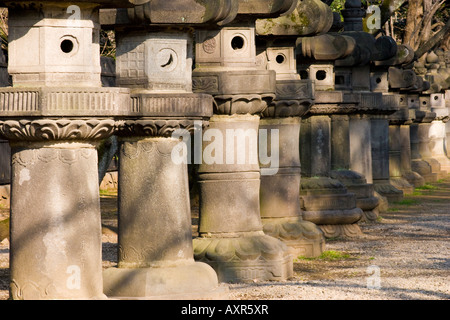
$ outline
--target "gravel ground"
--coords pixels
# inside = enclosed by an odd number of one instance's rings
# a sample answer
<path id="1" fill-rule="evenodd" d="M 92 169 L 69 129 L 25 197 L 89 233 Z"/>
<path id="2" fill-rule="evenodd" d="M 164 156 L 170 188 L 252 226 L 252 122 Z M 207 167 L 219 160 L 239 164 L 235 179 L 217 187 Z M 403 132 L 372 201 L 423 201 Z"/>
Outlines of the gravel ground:
<path id="1" fill-rule="evenodd" d="M 420 300 L 450 300 L 450 176 L 421 189 L 416 189 L 415 195 L 409 195 L 400 203 L 392 204 L 388 212 L 382 213 L 380 219 L 375 223 L 362 223 L 361 227 L 364 235 L 357 239 L 328 239 L 325 250 L 332 256 L 312 259 L 299 258 L 294 261 L 295 276 L 291 280 L 280 282 L 259 282 L 229 285 L 229 300 Z M 7 239 L 0 243 L 0 300 L 8 299 L 9 265 L 9 244 Z M 104 228 L 103 239 L 103 268 L 116 266 L 116 253 L 117 235 L 109 229 Z M 116 196 L 102 194 L 102 216 L 105 224 L 113 226 L 116 222 Z M 8 208 L 1 208 L 0 219 L 7 216 Z"/>

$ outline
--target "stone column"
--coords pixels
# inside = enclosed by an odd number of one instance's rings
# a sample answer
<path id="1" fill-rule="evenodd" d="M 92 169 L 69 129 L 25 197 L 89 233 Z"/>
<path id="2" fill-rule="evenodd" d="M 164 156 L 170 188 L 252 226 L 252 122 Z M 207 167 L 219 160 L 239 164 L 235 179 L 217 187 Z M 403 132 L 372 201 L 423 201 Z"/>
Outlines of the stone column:
<path id="1" fill-rule="evenodd" d="M 259 280 L 283 280 L 292 276 L 293 270 L 293 258 L 288 247 L 282 241 L 264 234 L 260 213 L 260 171 L 257 146 L 260 115 L 275 96 L 275 71 L 258 70 L 256 63 L 255 28 L 253 17 L 247 16 L 248 5 L 244 4 L 240 9 L 242 22 L 212 30 L 198 30 L 196 41 L 196 67 L 193 73 L 194 92 L 203 92 L 213 94 L 215 101 L 214 115 L 210 120 L 210 126 L 203 136 L 203 161 L 199 168 L 200 204 L 199 237 L 194 240 L 195 260 L 206 262 L 215 268 L 221 282 L 235 282 Z M 265 11 L 259 14 L 264 17 Z"/>
<path id="2" fill-rule="evenodd" d="M 109 297 L 131 299 L 214 299 L 227 297 L 227 287 L 219 286 L 217 274 L 208 264 L 194 261 L 194 254 L 187 163 L 192 160 L 189 155 L 194 131 L 201 131 L 213 113 L 213 99 L 210 95 L 192 92 L 192 77 L 193 39 L 187 25 L 179 24 L 175 28 L 156 26 L 152 22 L 172 23 L 173 16 L 167 16 L 167 9 L 161 2 L 154 2 L 144 16 L 140 15 L 141 7 L 126 11 L 117 11 L 116 15 L 124 23 L 115 25 L 117 44 L 116 81 L 119 86 L 132 88 L 131 105 L 126 116 L 117 122 L 119 141 L 119 206 L 118 267 L 104 270 L 104 293 Z M 194 5 L 183 9 L 180 4 L 172 3 L 177 10 L 174 14 L 191 16 Z M 203 22 L 195 19 L 185 22 L 195 25 Z"/>
<path id="3" fill-rule="evenodd" d="M 294 44 L 288 40 L 275 46 L 270 46 L 271 41 L 260 36 L 258 41 L 266 44 L 258 48 L 260 59 L 264 61 L 262 67 L 277 71 L 276 97 L 264 112 L 259 127 L 270 137 L 276 132 L 279 139 L 268 139 L 267 151 L 273 156 L 272 152 L 278 152 L 278 165 L 275 169 L 271 163 L 261 163 L 261 168 L 268 173 L 261 176 L 260 195 L 260 209 L 264 232 L 285 242 L 292 250 L 294 256 L 317 257 L 323 252 L 325 242 L 321 231 L 314 223 L 303 220 L 300 205 L 299 193 L 301 173 L 299 151 L 300 117 L 308 111 L 314 99 L 313 83 L 309 80 L 301 80 L 296 71 Z M 260 146 L 265 146 L 264 136 L 260 136 Z"/>
<path id="4" fill-rule="evenodd" d="M 405 194 L 412 194 L 414 190 L 414 184 L 411 184 L 404 176 L 404 169 L 408 170 L 407 162 L 410 161 L 410 156 L 407 154 L 410 148 L 405 142 L 410 142 L 408 141 L 401 142 L 404 137 L 401 133 L 401 127 L 409 121 L 409 111 L 406 99 L 406 95 L 400 95 L 398 100 L 399 102 L 399 110 L 390 116 L 389 117 L 389 163 L 390 181 L 393 186 L 401 191 Z M 410 174 L 410 179 L 415 176 Z M 402 151 L 402 147 L 406 147 L 406 149 Z"/>
<path id="5" fill-rule="evenodd" d="M 446 176 L 446 171 L 441 170 L 441 166 L 439 162 L 434 158 L 431 152 L 430 145 L 430 131 L 432 124 L 431 124 L 436 118 L 436 112 L 431 111 L 430 102 L 430 94 L 423 94 L 419 96 L 415 95 L 411 95 L 411 99 L 416 99 L 418 98 L 420 107 L 419 109 L 426 113 L 422 120 L 418 125 L 417 134 L 418 132 L 418 142 L 419 152 L 422 160 L 426 162 L 430 165 L 432 173 L 436 174 L 436 179 L 440 179 Z"/>
<path id="6" fill-rule="evenodd" d="M 449 111 L 445 104 L 445 98 L 443 93 L 430 93 L 430 99 L 431 111 L 436 113 L 436 118 L 432 122 L 430 128 L 429 134 L 430 142 L 430 149 L 432 157 L 438 161 L 440 165 L 442 170 L 448 172 L 450 171 L 450 160 L 447 156 L 445 152 L 445 141 L 446 133 L 445 128 L 447 123 L 449 119 Z"/>
<path id="7" fill-rule="evenodd" d="M 368 182 L 365 174 L 360 173 L 370 169 L 368 176 L 372 180 L 371 163 L 372 159 L 370 149 L 370 123 L 366 116 L 354 113 L 349 115 L 341 114 L 335 114 L 331 116 L 331 177 L 336 179 L 344 184 L 348 191 L 356 195 L 356 206 L 363 211 L 362 221 L 375 221 L 378 216 L 378 200 L 374 195 L 374 191 L 373 184 Z"/>
<path id="8" fill-rule="evenodd" d="M 425 185 L 425 180 L 421 175 L 416 172 L 412 170 L 411 161 L 411 153 L 410 126 L 415 119 L 415 111 L 408 108 L 408 103 L 407 94 L 400 94 L 400 105 L 403 109 L 405 105 L 408 113 L 407 120 L 401 124 L 399 130 L 394 133 L 398 136 L 400 147 L 400 168 L 402 176 L 405 179 L 409 182 L 409 184 L 416 188 Z"/>
<path id="9" fill-rule="evenodd" d="M 376 192 L 387 199 L 388 202 L 393 202 L 400 201 L 403 197 L 403 192 L 395 187 L 390 182 L 389 148 L 389 127 L 388 116 L 382 114 L 380 115 L 374 115 L 371 120 L 372 153 L 373 181 Z M 383 94 L 383 98 L 390 97 Z"/>
<path id="10" fill-rule="evenodd" d="M 102 270 L 100 205 L 99 200 L 96 143 L 114 132 L 114 121 L 106 119 L 43 119 L 23 118 L 19 120 L 6 120 L 0 122 L 0 131 L 3 137 L 9 140 L 12 152 L 11 197 L 10 261 L 11 277 L 10 291 L 12 299 L 87 299 L 104 298 L 101 274 Z M 29 91 L 16 92 L 16 100 L 19 94 L 28 95 Z M 74 93 L 71 98 L 79 98 Z"/>
<path id="11" fill-rule="evenodd" d="M 380 199 L 389 202 L 393 202 L 400 201 L 403 197 L 403 191 L 397 188 L 390 179 L 391 171 L 395 177 L 399 177 L 400 147 L 400 141 L 390 139 L 390 130 L 389 126 L 390 118 L 394 121 L 398 116 L 403 117 L 400 105 L 400 96 L 398 92 L 399 89 L 407 85 L 397 79 L 404 79 L 396 73 L 398 69 L 390 66 L 398 64 L 399 56 L 404 57 L 401 54 L 403 49 L 399 48 L 396 55 L 390 59 L 375 62 L 371 75 L 371 91 L 382 92 L 382 102 L 378 113 L 371 118 L 372 132 L 372 142 L 373 174 L 374 184 L 376 192 L 380 195 Z M 401 182 L 407 186 L 409 183 L 400 178 Z M 390 168 L 390 162 L 392 162 L 393 169 Z M 412 189 L 407 188 L 408 192 Z"/>
<path id="12" fill-rule="evenodd" d="M 114 116 L 120 115 L 122 107 L 129 104 L 129 90 L 117 88 L 101 88 L 100 73 L 98 4 L 79 3 L 71 8 L 65 3 L 40 1 L 34 6 L 22 5 L 9 7 L 9 58 L 8 65 L 14 87 L 0 88 L 0 100 L 2 113 L 0 119 L 0 135 L 9 141 L 12 149 L 10 257 L 10 294 L 12 299 L 103 299 L 101 225 L 96 146 L 103 139 L 107 138 L 114 133 Z M 76 21 L 71 20 L 72 9 L 78 13 Z"/>
<path id="13" fill-rule="evenodd" d="M 425 109 L 419 110 L 420 104 L 419 95 L 408 95 L 408 104 L 409 108 L 415 111 L 415 121 L 411 124 L 410 129 L 411 151 L 411 163 L 412 169 L 423 177 L 426 183 L 438 181 L 438 176 L 436 172 L 434 172 L 430 164 L 422 158 L 421 147 L 425 151 L 429 151 L 427 144 L 428 144 L 428 125 L 425 123 L 429 123 L 435 118 L 435 114 L 430 112 Z M 425 126 L 420 126 L 420 124 L 425 124 Z"/>

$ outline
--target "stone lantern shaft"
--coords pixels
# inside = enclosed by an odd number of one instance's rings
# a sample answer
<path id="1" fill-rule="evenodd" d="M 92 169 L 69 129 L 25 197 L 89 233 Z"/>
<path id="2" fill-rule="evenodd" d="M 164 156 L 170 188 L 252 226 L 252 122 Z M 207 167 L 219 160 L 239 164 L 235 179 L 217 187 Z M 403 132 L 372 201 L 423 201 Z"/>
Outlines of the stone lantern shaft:
<path id="1" fill-rule="evenodd" d="M 8 2 L 9 54 L 8 68 L 13 80 L 13 87 L 0 88 L 2 114 L 0 118 L 0 135 L 9 141 L 12 152 L 11 198 L 10 293 L 12 299 L 84 299 L 105 298 L 102 280 L 101 227 L 96 145 L 114 133 L 115 125 L 113 118 L 121 113 L 121 109 L 129 104 L 129 90 L 119 88 L 101 88 L 99 46 L 99 8 L 105 5 L 106 1 L 95 2 L 82 1 L 72 4 L 61 1 L 37 1 L 33 3 L 18 1 L 13 3 Z M 131 6 L 127 1 L 116 1 L 107 6 Z"/>
<path id="2" fill-rule="evenodd" d="M 283 13 L 292 12 L 297 1 L 239 1 L 239 8 L 237 18 L 231 23 L 216 29 L 200 29 L 196 31 L 196 45 L 195 68 L 193 72 L 193 91 L 214 95 L 214 116 L 210 119 L 208 131 L 204 133 L 204 139 L 210 143 L 203 143 L 203 154 L 212 155 L 208 161 L 203 161 L 199 168 L 200 208 L 199 237 L 194 240 L 195 260 L 205 262 L 214 267 L 221 281 L 232 282 L 259 280 L 282 280 L 292 276 L 293 268 L 293 258 L 287 246 L 279 240 L 264 234 L 260 213 L 260 176 L 264 169 L 259 167 L 258 154 L 258 134 L 261 114 L 275 97 L 276 83 L 276 75 L 274 71 L 258 69 L 256 62 L 255 23 L 256 18 L 276 17 Z M 214 134 L 214 139 L 208 135 Z"/>
<path id="3" fill-rule="evenodd" d="M 105 270 L 104 277 L 105 294 L 111 297 L 138 299 L 173 299 L 188 298 L 203 299 L 224 298 L 228 288 L 219 286 L 216 272 L 208 265 L 194 260 L 188 173 L 188 152 L 191 148 L 193 135 L 197 136 L 207 125 L 213 111 L 213 98 L 208 94 L 192 92 L 193 39 L 191 29 L 209 23 L 215 24 L 234 16 L 235 1 L 213 1 L 201 4 L 196 1 L 154 1 L 132 9 L 106 13 L 102 20 L 104 24 L 114 25 L 117 42 L 116 80 L 118 85 L 131 89 L 131 105 L 127 116 L 117 122 L 119 142 L 119 234 L 118 267 Z"/>

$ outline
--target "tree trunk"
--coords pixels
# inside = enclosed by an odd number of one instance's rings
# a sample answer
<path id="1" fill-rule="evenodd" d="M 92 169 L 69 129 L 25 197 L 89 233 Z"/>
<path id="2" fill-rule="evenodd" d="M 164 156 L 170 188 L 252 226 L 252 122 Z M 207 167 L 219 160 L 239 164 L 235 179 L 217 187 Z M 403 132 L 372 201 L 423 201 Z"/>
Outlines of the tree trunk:
<path id="1" fill-rule="evenodd" d="M 424 54 L 431 50 L 442 41 L 448 39 L 450 31 L 450 19 L 449 19 L 444 27 L 432 37 L 425 43 L 418 48 L 415 53 L 416 58 L 418 59 Z"/>
<path id="2" fill-rule="evenodd" d="M 408 45 L 412 47 L 413 49 L 417 49 L 417 44 L 420 32 L 423 16 L 423 0 L 409 0 L 409 4 L 406 23 L 405 32 L 403 40 L 403 43 Z"/>

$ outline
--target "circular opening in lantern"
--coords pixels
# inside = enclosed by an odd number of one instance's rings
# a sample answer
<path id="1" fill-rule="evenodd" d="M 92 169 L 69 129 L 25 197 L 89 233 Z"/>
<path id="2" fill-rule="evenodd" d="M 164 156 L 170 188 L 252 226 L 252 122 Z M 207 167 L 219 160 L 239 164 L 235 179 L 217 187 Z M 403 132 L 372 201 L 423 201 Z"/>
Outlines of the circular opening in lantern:
<path id="1" fill-rule="evenodd" d="M 60 45 L 61 50 L 65 53 L 71 53 L 74 48 L 74 44 L 71 40 L 67 39 L 66 39 L 62 41 Z"/>

